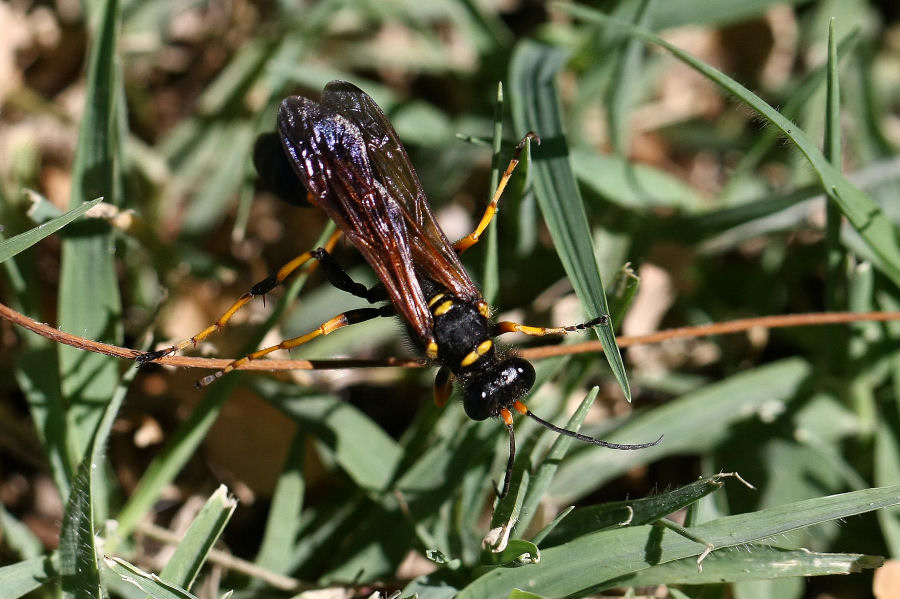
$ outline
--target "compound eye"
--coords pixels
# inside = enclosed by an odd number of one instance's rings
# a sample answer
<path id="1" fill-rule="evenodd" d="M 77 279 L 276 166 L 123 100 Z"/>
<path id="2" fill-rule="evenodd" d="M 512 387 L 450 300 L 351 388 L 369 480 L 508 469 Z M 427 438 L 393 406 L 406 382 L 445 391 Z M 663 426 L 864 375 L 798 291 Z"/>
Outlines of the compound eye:
<path id="1" fill-rule="evenodd" d="M 492 399 L 490 395 L 483 386 L 477 383 L 481 381 L 476 381 L 464 390 L 463 404 L 465 412 L 470 419 L 477 421 L 481 421 L 486 419 L 492 415 Z"/>

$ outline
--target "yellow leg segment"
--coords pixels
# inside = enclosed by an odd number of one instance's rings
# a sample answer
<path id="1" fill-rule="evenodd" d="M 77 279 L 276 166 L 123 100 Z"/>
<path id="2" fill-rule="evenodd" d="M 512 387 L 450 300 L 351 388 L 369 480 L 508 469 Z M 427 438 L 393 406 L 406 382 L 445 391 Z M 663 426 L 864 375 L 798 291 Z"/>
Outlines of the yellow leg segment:
<path id="1" fill-rule="evenodd" d="M 295 272 L 313 259 L 312 251 L 307 251 L 293 259 L 280 268 L 276 273 L 256 284 L 251 290 L 241 296 L 212 324 L 193 336 L 165 349 L 144 353 L 136 359 L 140 363 L 146 363 L 162 357 L 176 353 L 190 346 L 195 346 L 217 331 L 221 330 L 239 310 L 257 296 L 264 295 L 282 283 Z M 335 231 L 326 242 L 324 247 L 330 252 L 336 244 L 341 235 L 341 231 Z M 310 267 L 311 271 L 318 262 L 314 261 Z"/>
<path id="2" fill-rule="evenodd" d="M 487 227 L 496 214 L 499 201 L 515 169 L 519 163 L 521 154 L 528 140 L 533 139 L 539 143 L 541 141 L 535 133 L 529 132 L 519 143 L 516 147 L 512 158 L 501 178 L 497 188 L 479 223 L 474 231 L 467 236 L 459 240 L 454 244 L 454 248 L 458 254 L 460 254 L 476 244 Z"/>
<path id="3" fill-rule="evenodd" d="M 581 330 L 585 330 L 598 325 L 607 325 L 609 322 L 609 317 L 604 315 L 587 322 L 574 325 L 559 327 L 540 327 L 525 325 L 509 321 L 503 321 L 497 322 L 494 329 L 495 335 L 500 335 L 505 333 L 516 332 L 532 336 L 541 336 L 559 334 L 564 334 Z"/>
<path id="4" fill-rule="evenodd" d="M 259 359 L 275 351 L 282 350 L 288 350 L 304 344 L 320 336 L 327 335 L 341 328 L 380 316 L 393 315 L 393 309 L 389 307 L 384 309 L 376 308 L 363 308 L 349 311 L 338 315 L 328 320 L 312 331 L 304 335 L 282 341 L 278 344 L 255 351 L 226 365 L 223 369 L 196 381 L 195 388 L 201 388 L 206 386 L 230 372 L 251 361 Z"/>

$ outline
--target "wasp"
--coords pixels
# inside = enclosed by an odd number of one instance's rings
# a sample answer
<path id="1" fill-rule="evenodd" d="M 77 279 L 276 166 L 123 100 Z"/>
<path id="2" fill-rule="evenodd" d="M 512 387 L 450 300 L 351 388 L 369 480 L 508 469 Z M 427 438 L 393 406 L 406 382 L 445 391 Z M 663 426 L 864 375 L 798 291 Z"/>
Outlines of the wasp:
<path id="1" fill-rule="evenodd" d="M 406 324 L 411 340 L 430 363 L 439 366 L 435 381 L 435 399 L 440 406 L 450 397 L 454 379 L 462 393 L 464 411 L 473 421 L 500 418 L 509 432 L 509 457 L 501 497 L 508 493 L 515 456 L 514 411 L 533 419 L 546 428 L 581 441 L 613 449 L 632 450 L 653 446 L 661 441 L 637 444 L 611 443 L 556 426 L 533 414 L 522 401 L 536 381 L 533 365 L 513 352 L 497 349 L 494 338 L 513 331 L 535 336 L 562 334 L 610 323 L 605 315 L 577 325 L 550 328 L 530 326 L 509 321 L 492 322 L 490 308 L 458 257 L 476 243 L 496 213 L 498 202 L 528 140 L 539 139 L 531 132 L 519 144 L 474 232 L 451 244 L 433 215 L 417 175 L 391 123 L 371 97 L 351 83 L 335 80 L 325 86 L 320 102 L 296 95 L 282 101 L 277 116 L 277 132 L 259 137 L 253 158 L 262 179 L 287 201 L 299 205 L 311 204 L 325 211 L 338 228 L 322 247 L 301 254 L 240 297 L 216 322 L 194 336 L 175 345 L 137 357 L 142 364 L 195 345 L 225 325 L 239 309 L 255 297 L 265 295 L 310 261 L 317 261 L 328 281 L 337 288 L 368 301 L 373 307 L 350 310 L 333 317 L 309 333 L 251 353 L 197 382 L 200 388 L 246 363 L 278 350 L 290 349 L 342 328 L 374 318 L 399 316 Z M 341 235 L 351 242 L 375 272 L 380 282 L 369 288 L 353 280 L 330 254 Z"/>

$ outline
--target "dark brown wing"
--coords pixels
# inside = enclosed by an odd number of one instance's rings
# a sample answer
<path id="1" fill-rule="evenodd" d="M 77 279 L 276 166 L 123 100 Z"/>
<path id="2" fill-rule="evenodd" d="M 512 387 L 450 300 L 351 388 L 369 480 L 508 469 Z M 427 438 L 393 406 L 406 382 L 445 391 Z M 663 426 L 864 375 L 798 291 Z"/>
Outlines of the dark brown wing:
<path id="1" fill-rule="evenodd" d="M 327 213 L 370 264 L 384 285 L 398 313 L 404 317 L 420 340 L 425 344 L 432 339 L 433 320 L 417 278 L 409 216 L 405 207 L 386 187 L 370 160 L 370 153 L 365 136 L 358 125 L 325 105 L 295 95 L 283 101 L 278 114 L 278 129 L 284 146 L 294 170 L 306 186 L 313 201 Z"/>
<path id="2" fill-rule="evenodd" d="M 358 127 L 364 140 L 371 167 L 375 177 L 401 205 L 408 221 L 413 259 L 423 274 L 463 299 L 474 302 L 482 299 L 480 291 L 471 280 L 450 243 L 438 225 L 430 209 L 423 189 L 405 151 L 393 127 L 378 105 L 364 92 L 352 84 L 342 81 L 333 81 L 324 88 L 321 108 L 343 116 Z"/>

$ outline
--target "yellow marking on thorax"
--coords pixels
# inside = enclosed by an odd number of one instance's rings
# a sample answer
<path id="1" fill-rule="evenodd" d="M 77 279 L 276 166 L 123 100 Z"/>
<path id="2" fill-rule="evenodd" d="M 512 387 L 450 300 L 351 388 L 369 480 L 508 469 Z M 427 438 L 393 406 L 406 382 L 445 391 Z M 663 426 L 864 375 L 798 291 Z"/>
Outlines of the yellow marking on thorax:
<path id="1" fill-rule="evenodd" d="M 490 308 L 486 302 L 482 301 L 477 303 L 477 308 L 480 314 L 486 319 L 490 317 Z"/>
<path id="2" fill-rule="evenodd" d="M 441 316 L 447 313 L 453 306 L 454 301 L 448 299 L 442 303 L 433 310 L 433 316 L 437 317 Z"/>
<path id="3" fill-rule="evenodd" d="M 493 341 L 489 339 L 480 343 L 475 350 L 466 355 L 460 362 L 460 367 L 465 367 L 469 366 L 475 362 L 481 357 L 490 351 L 493 345 Z"/>

